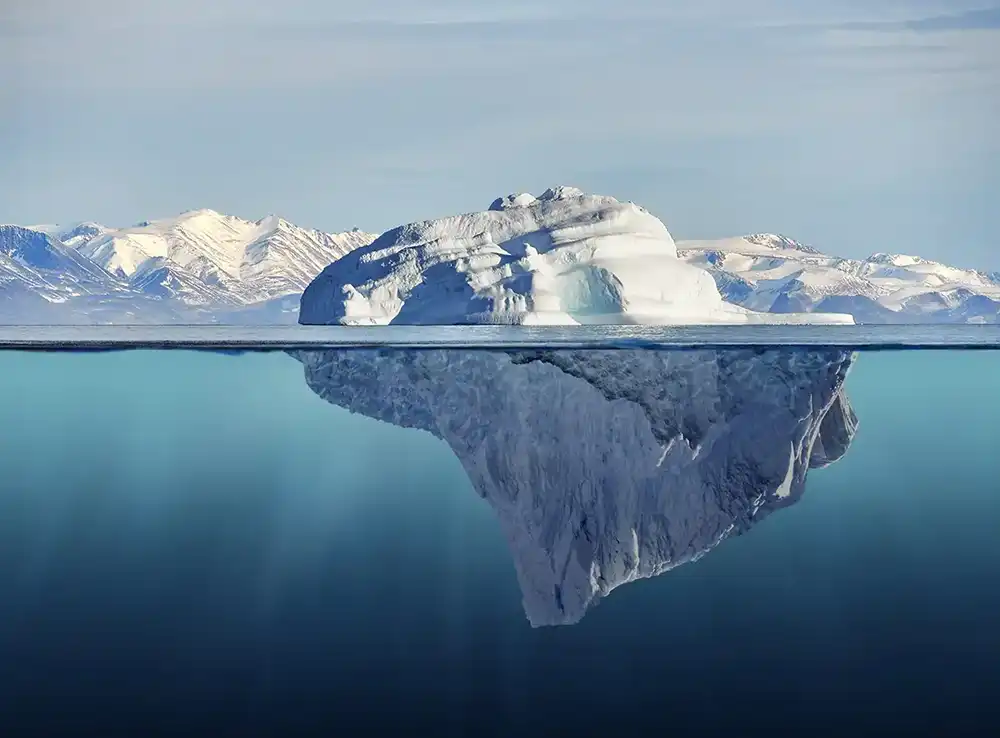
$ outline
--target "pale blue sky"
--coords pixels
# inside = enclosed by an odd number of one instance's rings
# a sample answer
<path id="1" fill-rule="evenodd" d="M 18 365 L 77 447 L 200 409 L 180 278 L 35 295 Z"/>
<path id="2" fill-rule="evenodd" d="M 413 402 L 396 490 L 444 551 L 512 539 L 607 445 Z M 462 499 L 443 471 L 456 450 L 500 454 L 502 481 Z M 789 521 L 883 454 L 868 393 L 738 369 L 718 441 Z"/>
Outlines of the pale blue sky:
<path id="1" fill-rule="evenodd" d="M 274 212 L 300 224 L 334 231 L 357 226 L 375 232 L 410 220 L 484 208 L 498 195 L 564 183 L 640 202 L 662 218 L 676 238 L 714 237 L 757 231 L 781 232 L 833 253 L 860 257 L 874 251 L 906 251 L 966 266 L 1000 269 L 1000 7 L 985 0 L 567 0 L 492 2 L 481 0 L 146 0 L 37 0 L 0 5 L 0 221 L 31 223 L 92 219 L 118 226 L 204 206 L 253 219 Z"/>

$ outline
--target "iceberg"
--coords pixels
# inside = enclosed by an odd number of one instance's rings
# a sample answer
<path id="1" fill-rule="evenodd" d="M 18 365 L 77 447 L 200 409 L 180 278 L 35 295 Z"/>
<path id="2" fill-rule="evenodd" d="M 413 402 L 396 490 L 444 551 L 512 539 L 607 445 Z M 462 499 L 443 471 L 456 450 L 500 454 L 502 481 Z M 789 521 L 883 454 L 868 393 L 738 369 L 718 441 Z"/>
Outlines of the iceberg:
<path id="1" fill-rule="evenodd" d="M 754 350 L 445 350 L 345 349 L 296 352 L 309 387 L 327 402 L 399 426 L 428 432 L 448 443 L 462 464 L 476 492 L 493 508 L 510 546 L 528 620 L 534 627 L 577 623 L 590 607 L 622 584 L 658 575 L 703 556 L 729 537 L 744 532 L 772 512 L 793 504 L 802 496 L 808 471 L 838 461 L 850 446 L 858 422 L 842 386 L 855 357 L 850 351 L 790 349 Z"/>
<path id="2" fill-rule="evenodd" d="M 549 189 L 537 198 L 527 192 L 496 199 L 486 211 L 408 224 L 391 230 L 333 262 L 308 284 L 301 298 L 299 322 L 305 324 L 376 325 L 387 324 L 484 324 L 565 325 L 588 324 L 853 323 L 851 316 L 835 314 L 764 314 L 724 301 L 711 274 L 679 259 L 676 245 L 663 222 L 638 205 L 564 186 Z"/>

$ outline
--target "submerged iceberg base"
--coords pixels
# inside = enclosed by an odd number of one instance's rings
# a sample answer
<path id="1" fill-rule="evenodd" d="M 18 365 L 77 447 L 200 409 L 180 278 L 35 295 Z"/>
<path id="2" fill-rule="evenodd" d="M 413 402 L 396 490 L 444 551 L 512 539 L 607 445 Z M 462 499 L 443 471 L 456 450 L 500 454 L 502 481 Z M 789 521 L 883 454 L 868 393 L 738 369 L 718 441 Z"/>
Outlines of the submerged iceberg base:
<path id="1" fill-rule="evenodd" d="M 803 492 L 807 470 L 834 462 L 846 452 L 858 423 L 842 388 L 854 354 L 845 351 L 792 349 L 696 351 L 612 350 L 434 350 L 349 349 L 298 352 L 309 388 L 331 403 L 403 427 L 423 429 L 446 441 L 463 464 L 475 489 L 493 507 L 510 545 L 528 619 L 535 626 L 577 623 L 591 605 L 622 584 L 696 560 L 731 535 L 744 531 L 771 511 L 793 504 Z"/>

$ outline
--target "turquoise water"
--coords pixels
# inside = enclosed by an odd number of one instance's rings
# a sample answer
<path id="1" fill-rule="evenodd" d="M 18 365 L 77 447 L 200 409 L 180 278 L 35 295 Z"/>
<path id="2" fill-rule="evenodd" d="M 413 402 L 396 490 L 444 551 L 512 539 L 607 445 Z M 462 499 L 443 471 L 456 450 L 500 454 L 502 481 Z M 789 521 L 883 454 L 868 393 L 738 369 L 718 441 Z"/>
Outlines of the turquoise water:
<path id="1" fill-rule="evenodd" d="M 451 444 L 424 431 L 416 409 L 406 428 L 326 402 L 306 383 L 302 363 L 283 353 L 227 355 L 171 351 L 86 354 L 0 353 L 0 734 L 135 735 L 230 729 L 245 735 L 288 735 L 295 730 L 352 725 L 453 735 L 534 735 L 654 729 L 680 735 L 760 729 L 832 734 L 905 728 L 936 732 L 981 728 L 998 716 L 991 685 L 1000 677 L 1000 536 L 1000 353 L 943 351 L 865 353 L 853 363 L 844 389 L 861 424 L 843 459 L 809 472 L 802 497 L 670 572 L 619 586 L 572 624 L 532 628 L 505 532 Z M 447 407 L 461 437 L 501 432 L 465 384 L 459 401 Z M 361 372 L 332 388 L 360 404 L 390 402 Z M 565 457 L 561 438 L 534 443 L 569 475 L 585 460 Z M 532 453 L 508 427 L 502 440 L 512 455 Z M 411 376 L 424 366 L 404 354 L 390 360 Z M 420 381 L 450 382 L 453 370 Z"/>

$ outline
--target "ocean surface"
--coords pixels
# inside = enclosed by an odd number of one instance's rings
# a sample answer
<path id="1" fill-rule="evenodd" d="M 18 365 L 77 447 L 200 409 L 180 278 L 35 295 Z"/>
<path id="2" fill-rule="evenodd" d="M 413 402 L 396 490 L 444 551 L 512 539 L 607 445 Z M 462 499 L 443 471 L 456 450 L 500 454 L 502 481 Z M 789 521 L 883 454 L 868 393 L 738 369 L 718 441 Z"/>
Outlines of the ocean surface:
<path id="1" fill-rule="evenodd" d="M 667 326 L 635 325 L 598 325 L 565 327 L 484 325 L 464 326 L 347 326 L 287 325 L 257 326 L 210 325 L 128 325 L 84 326 L 62 325 L 28 326 L 0 325 L 0 348 L 40 349 L 47 350 L 134 348 L 303 349 L 330 347 L 461 348 L 529 347 L 542 346 L 566 348 L 688 348 L 766 346 L 845 347 L 876 349 L 946 348 L 959 349 L 1000 348 L 1000 324 L 948 324 L 902 325 L 861 324 L 857 325 L 689 325 Z"/>
<path id="2" fill-rule="evenodd" d="M 0 352 L 0 736 L 325 735 L 552 736 L 647 734 L 688 735 L 989 735 L 1000 715 L 1000 351 L 855 351 L 849 346 L 608 347 L 526 341 L 500 350 L 448 344 L 424 349 L 327 345 L 246 354 L 185 350 Z"/>

